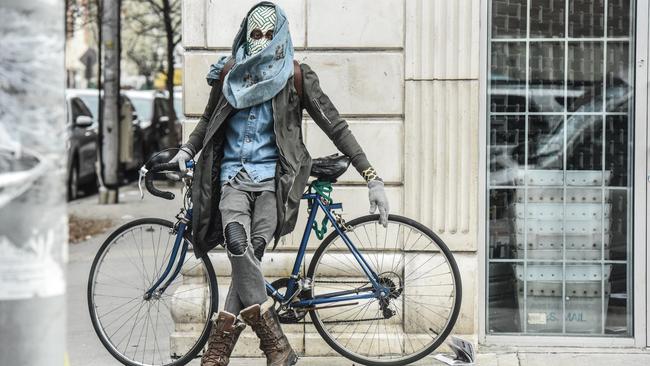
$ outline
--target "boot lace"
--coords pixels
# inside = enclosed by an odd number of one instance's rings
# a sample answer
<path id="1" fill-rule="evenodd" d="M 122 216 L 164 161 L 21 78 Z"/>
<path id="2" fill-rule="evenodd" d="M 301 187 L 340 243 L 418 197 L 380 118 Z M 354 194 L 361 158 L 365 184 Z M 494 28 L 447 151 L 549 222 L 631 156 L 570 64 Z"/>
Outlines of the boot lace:
<path id="1" fill-rule="evenodd" d="M 233 336 L 233 334 L 223 332 L 225 333 L 216 333 L 212 335 L 209 340 L 208 345 L 208 350 L 204 354 L 204 361 L 216 363 L 220 362 L 222 357 L 225 357 L 229 349 L 229 342 Z"/>
<path id="2" fill-rule="evenodd" d="M 275 352 L 278 350 L 278 345 L 281 337 L 276 336 L 271 328 L 267 326 L 260 326 L 257 333 L 260 339 L 260 343 L 264 351 Z"/>

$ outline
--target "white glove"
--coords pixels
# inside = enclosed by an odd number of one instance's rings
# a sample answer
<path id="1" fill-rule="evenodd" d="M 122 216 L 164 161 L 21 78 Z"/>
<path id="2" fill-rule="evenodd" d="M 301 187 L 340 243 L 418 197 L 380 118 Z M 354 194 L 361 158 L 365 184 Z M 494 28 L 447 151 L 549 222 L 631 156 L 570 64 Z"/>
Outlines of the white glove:
<path id="1" fill-rule="evenodd" d="M 177 181 L 180 180 L 187 170 L 186 163 L 187 161 L 192 159 L 193 155 L 190 149 L 182 145 L 178 153 L 168 162 L 173 163 L 178 163 L 180 172 L 172 172 L 166 173 L 166 177 L 171 180 Z"/>
<path id="2" fill-rule="evenodd" d="M 380 216 L 379 221 L 382 226 L 387 227 L 388 221 L 389 208 L 389 204 L 384 188 L 384 182 L 378 179 L 373 179 L 368 182 L 369 194 L 370 208 L 369 213 L 374 214 L 378 207 Z"/>

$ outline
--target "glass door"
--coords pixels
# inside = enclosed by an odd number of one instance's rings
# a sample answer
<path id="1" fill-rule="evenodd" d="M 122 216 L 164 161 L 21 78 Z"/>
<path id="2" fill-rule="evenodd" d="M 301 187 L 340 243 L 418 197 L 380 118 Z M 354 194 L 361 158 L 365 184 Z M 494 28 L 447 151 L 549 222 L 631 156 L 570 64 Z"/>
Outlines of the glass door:
<path id="1" fill-rule="evenodd" d="M 488 172 L 487 177 L 487 287 L 486 334 L 502 334 L 632 336 L 632 249 L 634 85 L 635 5 L 632 0 L 490 0 L 489 13 L 487 123 Z"/>

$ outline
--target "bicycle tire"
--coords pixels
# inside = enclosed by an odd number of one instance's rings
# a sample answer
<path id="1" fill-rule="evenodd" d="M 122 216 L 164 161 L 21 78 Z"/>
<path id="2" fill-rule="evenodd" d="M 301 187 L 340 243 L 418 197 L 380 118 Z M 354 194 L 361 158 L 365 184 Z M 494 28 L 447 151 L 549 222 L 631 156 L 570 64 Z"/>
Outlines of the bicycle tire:
<path id="1" fill-rule="evenodd" d="M 132 361 L 128 359 L 117 350 L 105 336 L 96 312 L 95 306 L 93 306 L 93 293 L 94 277 L 98 265 L 104 254 L 109 247 L 120 235 L 128 230 L 138 226 L 147 224 L 164 226 L 170 229 L 173 227 L 173 223 L 167 220 L 156 218 L 142 218 L 126 223 L 117 229 L 106 239 L 97 252 L 92 264 L 88 280 L 87 291 L 87 302 L 92 324 L 96 334 L 107 351 L 116 359 L 124 365 L 133 366 L 141 366 L 145 365 L 160 366 L 179 366 L 187 364 L 195 358 L 205 345 L 208 339 L 212 325 L 212 321 L 208 321 L 205 327 L 194 346 L 184 355 L 170 363 L 159 364 L 149 364 Z M 210 314 L 215 313 L 218 307 L 218 289 L 215 272 L 208 255 L 204 254 L 199 260 L 203 262 L 209 284 L 210 292 L 212 294 Z M 189 233 L 185 233 L 184 239 L 191 243 L 190 237 Z M 186 256 L 194 256 L 194 253 L 188 251 Z"/>
<path id="2" fill-rule="evenodd" d="M 403 366 L 417 361 L 430 354 L 440 346 L 452 331 L 458 317 L 462 300 L 462 286 L 460 274 L 457 264 L 451 252 L 443 241 L 431 230 L 417 221 L 398 215 L 389 215 L 388 220 L 412 226 L 428 236 L 441 250 L 450 266 L 455 283 L 455 297 L 453 309 L 444 329 L 438 336 L 432 344 L 414 355 L 395 360 L 380 360 L 367 358 L 353 352 L 340 345 L 327 331 L 320 319 L 316 310 L 309 310 L 310 317 L 317 331 L 329 346 L 341 355 L 352 361 L 371 366 Z M 316 250 L 308 268 L 307 277 L 314 280 L 314 274 L 321 257 L 328 247 L 340 235 L 335 231 L 327 236 Z M 379 214 L 362 216 L 347 222 L 350 227 L 354 227 L 366 223 L 379 221 Z"/>

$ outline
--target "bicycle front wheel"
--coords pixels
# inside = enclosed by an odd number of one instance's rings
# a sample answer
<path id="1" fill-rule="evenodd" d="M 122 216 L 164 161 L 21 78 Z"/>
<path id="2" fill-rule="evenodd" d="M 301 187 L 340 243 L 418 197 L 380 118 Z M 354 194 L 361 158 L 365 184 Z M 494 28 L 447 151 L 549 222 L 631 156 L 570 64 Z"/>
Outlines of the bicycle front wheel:
<path id="1" fill-rule="evenodd" d="M 207 340 L 210 329 L 210 317 L 217 306 L 218 296 L 214 270 L 207 254 L 197 260 L 192 250 L 192 245 L 186 236 L 175 257 L 172 253 L 177 234 L 170 221 L 153 218 L 146 218 L 127 223 L 110 235 L 100 248 L 91 267 L 87 291 L 89 311 L 94 329 L 104 346 L 117 360 L 126 365 L 176 366 L 188 363 L 199 353 Z M 151 297 L 144 294 L 162 277 L 169 286 L 163 291 L 156 291 Z M 181 265 L 176 277 L 172 278 L 175 271 L 165 271 L 171 261 L 175 267 Z M 183 245 L 187 245 L 186 255 L 181 261 Z"/>
<path id="2" fill-rule="evenodd" d="M 350 360 L 367 365 L 406 365 L 424 357 L 439 347 L 451 331 L 457 319 L 461 303 L 461 281 L 457 264 L 444 242 L 429 229 L 415 221 L 398 215 L 389 215 L 388 225 L 385 229 L 378 221 L 378 215 L 368 215 L 349 221 L 346 235 L 361 254 L 371 269 L 378 275 L 380 284 L 390 289 L 390 293 L 381 298 L 358 299 L 326 304 L 309 311 L 316 330 L 333 349 Z M 312 281 L 311 294 L 312 298 L 333 296 L 328 294 L 362 295 L 371 293 L 372 286 L 359 263 L 338 233 L 334 232 L 327 237 L 316 251 L 306 274 Z"/>

